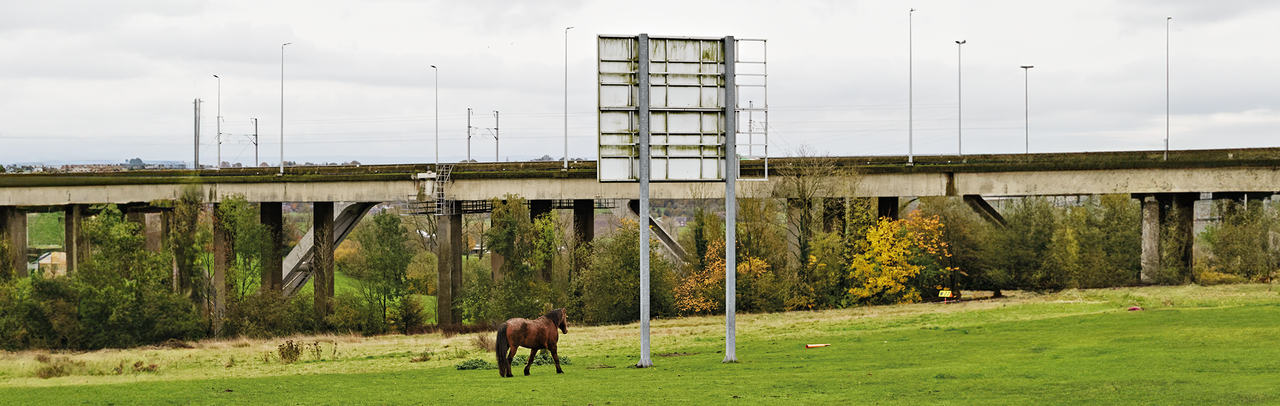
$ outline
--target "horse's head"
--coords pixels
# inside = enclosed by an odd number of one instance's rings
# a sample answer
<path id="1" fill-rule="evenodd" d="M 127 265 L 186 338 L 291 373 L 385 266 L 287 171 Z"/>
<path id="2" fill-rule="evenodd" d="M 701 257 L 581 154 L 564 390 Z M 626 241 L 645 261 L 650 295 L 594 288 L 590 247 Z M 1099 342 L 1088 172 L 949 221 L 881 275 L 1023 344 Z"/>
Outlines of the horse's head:
<path id="1" fill-rule="evenodd" d="M 553 317 L 556 327 L 560 329 L 562 333 L 567 334 L 567 313 L 564 308 L 560 308 L 552 311 Z"/>

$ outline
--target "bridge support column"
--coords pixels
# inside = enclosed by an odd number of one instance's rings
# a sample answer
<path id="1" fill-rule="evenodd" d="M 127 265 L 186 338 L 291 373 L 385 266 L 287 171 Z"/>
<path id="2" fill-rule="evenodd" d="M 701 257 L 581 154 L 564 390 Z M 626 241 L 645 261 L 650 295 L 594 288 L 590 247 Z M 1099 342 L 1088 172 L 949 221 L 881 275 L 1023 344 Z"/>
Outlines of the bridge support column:
<path id="1" fill-rule="evenodd" d="M 845 228 L 845 221 L 848 204 L 846 198 L 822 198 L 823 206 L 823 228 L 826 233 L 839 232 L 843 235 Z"/>
<path id="2" fill-rule="evenodd" d="M 260 212 L 260 221 L 267 229 L 270 241 L 268 250 L 264 255 L 261 279 L 261 291 L 265 292 L 270 291 L 281 293 L 283 286 L 283 225 L 282 202 L 260 202 L 259 206 Z"/>
<path id="3" fill-rule="evenodd" d="M 595 207 L 594 200 L 588 199 L 578 199 L 573 201 L 573 214 L 574 234 L 576 241 L 580 244 L 590 244 L 594 241 Z"/>
<path id="4" fill-rule="evenodd" d="M 787 198 L 786 203 L 786 214 L 788 231 L 789 265 L 793 267 L 803 266 L 808 260 L 810 242 L 812 235 L 813 220 L 812 215 L 814 202 L 810 199 L 794 198 Z"/>
<path id="5" fill-rule="evenodd" d="M 1145 283 L 1158 283 L 1167 266 L 1189 273 L 1193 265 L 1194 225 L 1194 203 L 1199 197 L 1199 193 L 1163 193 L 1161 194 L 1135 194 L 1134 198 L 1139 198 L 1142 203 L 1142 248 L 1140 282 Z M 1162 242 L 1177 243 L 1175 257 L 1173 263 L 1166 263 L 1163 257 Z M 1165 230 L 1163 226 L 1171 220 L 1175 223 L 1170 230 Z"/>
<path id="6" fill-rule="evenodd" d="M 570 281 L 574 281 L 587 266 L 587 262 L 590 255 L 579 255 L 579 249 L 584 247 L 589 250 L 593 243 L 594 238 L 595 208 L 594 200 L 588 199 L 578 199 L 573 201 L 573 211 L 574 243 L 572 255 L 573 263 L 570 276 Z"/>
<path id="7" fill-rule="evenodd" d="M 462 255 L 468 247 L 464 247 L 462 231 L 462 216 L 459 204 L 456 200 L 445 203 L 450 207 L 446 210 L 447 214 L 437 215 L 437 237 L 439 250 L 438 254 L 437 325 L 454 324 L 461 323 L 461 311 L 453 307 L 454 300 L 461 295 L 462 283 Z"/>
<path id="8" fill-rule="evenodd" d="M 1 259 L 9 262 L 15 276 L 24 277 L 28 276 L 27 267 L 27 224 L 26 213 L 13 206 L 0 206 L 0 232 L 7 236 L 7 240 L 10 250 L 10 257 Z"/>
<path id="9" fill-rule="evenodd" d="M 64 215 L 64 246 L 66 265 L 66 271 L 68 276 L 75 275 L 78 271 L 78 264 L 83 260 L 87 253 L 87 246 L 82 239 L 81 224 L 83 213 L 84 205 L 72 204 L 67 206 Z"/>
<path id="10" fill-rule="evenodd" d="M 160 222 L 160 212 L 155 213 L 143 213 L 142 230 L 145 236 L 145 244 L 146 250 L 154 253 L 158 253 L 162 252 L 163 244 L 163 228 Z"/>
<path id="11" fill-rule="evenodd" d="M 500 282 L 504 279 L 504 275 L 501 269 L 505 261 L 504 257 L 496 252 L 490 252 L 489 254 L 491 263 L 492 277 L 495 282 Z"/>
<path id="12" fill-rule="evenodd" d="M 894 196 L 892 197 L 878 197 L 877 218 L 886 217 L 892 220 L 897 220 L 899 217 L 899 197 Z"/>
<path id="13" fill-rule="evenodd" d="M 223 327 L 223 319 L 225 318 L 227 286 L 226 281 L 226 272 L 232 260 L 233 253 L 231 247 L 230 233 L 226 228 L 226 224 L 220 209 L 220 203 L 213 203 L 212 222 L 214 253 L 214 269 L 212 281 L 213 289 L 213 306 L 212 313 L 214 336 L 219 335 Z"/>
<path id="14" fill-rule="evenodd" d="M 322 321 L 324 317 L 332 314 L 332 301 L 334 293 L 334 202 L 313 202 L 313 254 L 310 266 L 311 270 L 314 296 L 314 305 L 318 320 Z"/>
<path id="15" fill-rule="evenodd" d="M 1141 267 L 1140 282 L 1145 283 L 1154 283 L 1160 268 L 1160 237 L 1159 202 L 1153 194 L 1141 197 L 1142 217 L 1141 239 L 1142 238 Z"/>
<path id="16" fill-rule="evenodd" d="M 550 200 L 530 200 L 529 203 L 531 222 L 541 216 L 552 212 L 553 202 Z M 538 271 L 537 279 L 545 281 L 551 280 L 552 276 L 552 262 L 549 258 L 540 268 Z"/>
<path id="17" fill-rule="evenodd" d="M 544 214 L 551 212 L 552 208 L 552 200 L 529 200 L 530 215 L 532 220 Z"/>

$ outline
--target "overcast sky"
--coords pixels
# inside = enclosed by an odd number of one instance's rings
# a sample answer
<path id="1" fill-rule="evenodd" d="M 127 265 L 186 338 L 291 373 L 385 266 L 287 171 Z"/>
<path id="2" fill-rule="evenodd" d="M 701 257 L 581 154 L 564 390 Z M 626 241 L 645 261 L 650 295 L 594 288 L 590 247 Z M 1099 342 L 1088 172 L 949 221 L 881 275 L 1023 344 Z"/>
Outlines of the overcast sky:
<path id="1" fill-rule="evenodd" d="M 640 34 L 768 39 L 770 155 L 785 156 L 804 146 L 827 155 L 905 155 L 908 150 L 909 66 L 914 80 L 914 152 L 919 155 L 957 152 L 957 40 L 963 39 L 963 144 L 965 153 L 1024 152 L 1024 96 L 1029 96 L 1030 152 L 1164 149 L 1166 16 L 1170 25 L 1171 149 L 1280 147 L 1280 2 L 1239 0 L 1115 1 L 664 1 L 630 2 L 546 1 L 374 1 L 0 0 L 0 162 L 121 162 L 130 158 L 191 161 L 193 153 L 193 99 L 203 99 L 201 162 L 213 163 L 218 151 L 214 139 L 221 78 L 222 160 L 253 163 L 252 118 L 259 118 L 260 160 L 276 165 L 280 156 L 281 44 L 291 42 L 284 50 L 284 159 L 316 162 L 358 160 L 365 163 L 435 162 L 436 82 L 432 65 L 438 66 L 440 161 L 453 162 L 466 158 L 467 108 L 474 108 L 472 158 L 494 160 L 493 111 L 500 111 L 501 160 L 564 155 L 565 27 L 574 26 L 567 34 L 569 156 L 596 158 L 596 35 Z M 909 63 L 909 21 L 913 21 L 913 63 Z"/>

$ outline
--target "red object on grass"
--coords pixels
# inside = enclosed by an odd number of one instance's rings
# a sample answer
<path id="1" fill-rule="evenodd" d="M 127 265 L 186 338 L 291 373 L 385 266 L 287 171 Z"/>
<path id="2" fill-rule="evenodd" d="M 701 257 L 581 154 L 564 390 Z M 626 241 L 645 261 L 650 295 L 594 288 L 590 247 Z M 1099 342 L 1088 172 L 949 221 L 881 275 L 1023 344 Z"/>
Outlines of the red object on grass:
<path id="1" fill-rule="evenodd" d="M 1145 310 L 1142 308 L 1137 306 L 1133 306 L 1133 307 L 1128 308 L 1128 311 L 1140 311 Z"/>
<path id="2" fill-rule="evenodd" d="M 804 346 L 806 347 L 804 348 L 814 348 L 830 346 L 830 344 L 809 344 Z"/>

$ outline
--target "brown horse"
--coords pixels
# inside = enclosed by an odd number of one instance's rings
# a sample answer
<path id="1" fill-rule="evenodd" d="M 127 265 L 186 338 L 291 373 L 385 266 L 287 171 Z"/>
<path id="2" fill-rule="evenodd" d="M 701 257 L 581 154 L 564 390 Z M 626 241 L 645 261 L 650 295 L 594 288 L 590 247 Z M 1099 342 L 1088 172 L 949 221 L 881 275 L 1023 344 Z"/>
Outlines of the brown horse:
<path id="1" fill-rule="evenodd" d="M 557 343 L 559 334 L 557 328 L 567 335 L 567 316 L 564 308 L 559 308 L 551 311 L 532 321 L 521 318 L 513 318 L 498 326 L 496 341 L 496 353 L 500 376 L 505 377 L 513 377 L 511 370 L 511 362 L 518 351 L 519 347 L 531 348 L 531 352 L 525 366 L 524 375 L 529 376 L 530 368 L 539 350 L 543 349 L 549 350 L 555 362 L 557 373 L 563 373 L 557 351 Z"/>

